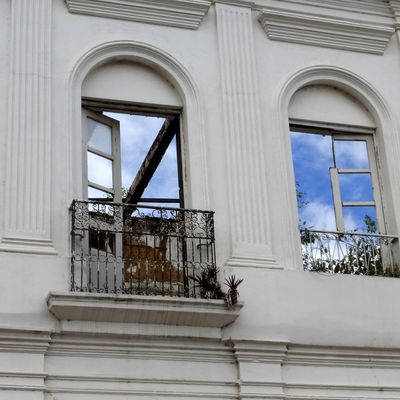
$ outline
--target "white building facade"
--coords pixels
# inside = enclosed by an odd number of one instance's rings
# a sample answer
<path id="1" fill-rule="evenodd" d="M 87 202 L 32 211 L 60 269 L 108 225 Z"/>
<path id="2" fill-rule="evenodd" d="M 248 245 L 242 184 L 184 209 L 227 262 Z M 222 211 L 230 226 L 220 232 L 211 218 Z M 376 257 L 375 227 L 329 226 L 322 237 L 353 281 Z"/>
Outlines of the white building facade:
<path id="1" fill-rule="evenodd" d="M 400 217 L 400 180 L 397 167 L 400 154 L 400 131 L 398 108 L 400 101 L 400 0 L 130 0 L 0 0 L 0 108 L 4 111 L 0 132 L 0 254 L 0 399 L 202 399 L 400 399 L 400 278 L 304 271 L 296 201 L 296 182 L 290 140 L 290 125 L 331 134 L 337 132 L 371 138 L 369 170 L 337 169 L 336 174 L 373 174 L 374 199 L 346 206 L 368 205 L 376 208 L 380 233 L 391 238 L 392 268 L 399 266 L 397 246 Z M 81 269 L 76 277 L 77 259 L 70 263 L 76 240 L 71 212 L 72 201 L 88 199 L 88 147 L 84 115 L 88 112 L 110 111 L 131 114 L 173 116 L 179 120 L 180 188 L 184 194 L 184 209 L 214 211 L 215 255 L 221 284 L 229 274 L 243 279 L 238 305 L 228 308 L 223 300 L 174 296 L 146 295 L 91 289 L 82 284 L 73 292 L 74 281 L 90 279 Z M 115 164 L 117 156 L 92 150 Z M 118 253 L 118 235 L 114 231 L 114 251 Z M 341 199 L 335 217 L 347 203 Z M 192 248 L 196 251 L 209 244 L 200 243 Z"/>

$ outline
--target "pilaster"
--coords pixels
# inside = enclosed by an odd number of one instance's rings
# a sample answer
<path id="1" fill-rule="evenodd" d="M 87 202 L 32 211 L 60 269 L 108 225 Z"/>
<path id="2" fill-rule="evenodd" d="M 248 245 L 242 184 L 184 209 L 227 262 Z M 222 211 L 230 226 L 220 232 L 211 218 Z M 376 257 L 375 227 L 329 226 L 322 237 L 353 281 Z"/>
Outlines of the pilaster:
<path id="1" fill-rule="evenodd" d="M 5 228 L 0 250 L 34 253 L 51 254 L 55 253 L 51 240 L 50 223 L 50 190 L 51 168 L 50 158 L 51 146 L 51 37 L 51 20 L 52 0 L 11 0 L 11 59 L 9 97 L 9 104 L 7 150 L 7 163 L 5 201 Z"/>
<path id="2" fill-rule="evenodd" d="M 233 348 L 238 367 L 239 379 L 239 399 L 271 399 L 269 400 L 285 399 L 284 385 L 282 374 L 282 366 L 287 353 L 287 349 L 288 343 L 282 342 L 269 342 L 249 340 L 235 340 L 230 343 Z"/>
<path id="3" fill-rule="evenodd" d="M 252 27 L 253 23 L 250 3 L 240 3 L 232 4 L 219 1 L 216 5 L 223 111 L 225 144 L 226 148 L 228 188 L 231 228 L 232 254 L 228 264 L 232 266 L 275 266 L 272 255 L 270 226 L 266 178 L 266 165 L 263 149 L 263 137 L 256 72 L 254 43 Z"/>

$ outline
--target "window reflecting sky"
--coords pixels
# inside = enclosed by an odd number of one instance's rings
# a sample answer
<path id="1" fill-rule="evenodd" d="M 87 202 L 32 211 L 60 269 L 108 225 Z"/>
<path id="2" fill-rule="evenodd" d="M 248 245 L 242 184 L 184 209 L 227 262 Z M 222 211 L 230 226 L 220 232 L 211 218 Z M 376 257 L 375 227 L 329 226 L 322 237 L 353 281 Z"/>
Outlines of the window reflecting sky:
<path id="1" fill-rule="evenodd" d="M 304 193 L 302 200 L 303 205 L 299 209 L 299 217 L 301 222 L 305 222 L 307 227 L 320 230 L 336 230 L 336 224 L 332 190 L 329 169 L 334 166 L 333 138 L 329 135 L 325 135 L 296 132 L 291 132 L 291 140 L 294 168 L 298 191 Z M 352 141 L 334 140 L 334 147 L 337 167 L 344 169 L 369 169 L 366 141 Z M 343 201 L 373 201 L 371 178 L 370 174 L 339 174 L 340 190 Z M 350 231 L 354 230 L 361 231 L 367 230 L 364 220 L 366 214 L 376 222 L 375 206 L 367 207 L 343 207 L 345 230 Z"/>

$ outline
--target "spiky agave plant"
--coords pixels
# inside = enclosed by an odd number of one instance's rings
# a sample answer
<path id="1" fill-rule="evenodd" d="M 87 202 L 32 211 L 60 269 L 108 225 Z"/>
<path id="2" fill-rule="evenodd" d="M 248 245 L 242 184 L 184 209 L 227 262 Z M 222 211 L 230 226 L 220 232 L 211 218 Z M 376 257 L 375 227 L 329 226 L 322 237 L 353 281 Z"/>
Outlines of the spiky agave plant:
<path id="1" fill-rule="evenodd" d="M 243 279 L 236 279 L 235 275 L 230 275 L 230 276 L 226 278 L 224 283 L 228 288 L 228 292 L 227 292 L 225 297 L 228 307 L 230 307 L 234 306 L 237 302 L 239 295 L 237 288 L 243 281 Z"/>
<path id="2" fill-rule="evenodd" d="M 219 299 L 224 297 L 224 293 L 222 291 L 221 286 L 217 278 L 219 270 L 214 266 L 209 266 L 203 269 L 199 275 L 198 273 L 195 277 L 191 278 L 197 283 L 197 287 L 199 287 L 201 292 L 201 296 L 204 298 Z"/>

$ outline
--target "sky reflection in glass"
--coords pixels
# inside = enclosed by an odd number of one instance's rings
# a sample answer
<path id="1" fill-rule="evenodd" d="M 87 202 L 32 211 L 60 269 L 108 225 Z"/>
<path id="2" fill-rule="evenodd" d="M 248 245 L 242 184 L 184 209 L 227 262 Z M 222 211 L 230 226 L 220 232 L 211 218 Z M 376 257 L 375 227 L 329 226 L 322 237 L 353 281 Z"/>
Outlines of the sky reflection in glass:
<path id="1" fill-rule="evenodd" d="M 291 132 L 291 138 L 292 152 L 296 183 L 298 192 L 304 193 L 299 211 L 300 223 L 305 223 L 307 227 L 319 230 L 337 230 L 331 181 L 329 170 L 335 166 L 344 169 L 369 169 L 366 141 L 345 140 L 333 140 L 333 136 L 298 132 Z M 339 182 L 342 201 L 374 201 L 370 173 L 355 174 L 339 174 Z M 376 221 L 375 206 L 353 206 L 351 207 L 343 207 L 343 217 L 346 230 L 367 231 L 368 227 L 365 224 L 364 219 L 366 215 Z M 334 160 L 333 145 L 334 147 L 336 160 Z"/>

